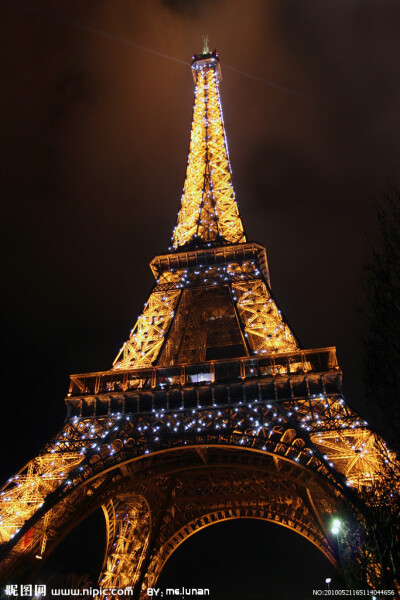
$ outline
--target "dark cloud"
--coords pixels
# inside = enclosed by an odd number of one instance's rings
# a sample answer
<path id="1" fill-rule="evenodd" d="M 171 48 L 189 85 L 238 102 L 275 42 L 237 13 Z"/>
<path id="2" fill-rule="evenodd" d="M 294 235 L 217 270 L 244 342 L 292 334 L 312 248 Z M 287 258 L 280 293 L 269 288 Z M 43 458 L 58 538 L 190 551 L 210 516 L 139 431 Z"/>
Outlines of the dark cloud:
<path id="1" fill-rule="evenodd" d="M 217 4 L 217 0 L 162 0 L 162 4 L 171 11 L 171 12 L 185 17 L 196 18 L 207 13 L 210 9 L 212 10 L 215 6 Z"/>

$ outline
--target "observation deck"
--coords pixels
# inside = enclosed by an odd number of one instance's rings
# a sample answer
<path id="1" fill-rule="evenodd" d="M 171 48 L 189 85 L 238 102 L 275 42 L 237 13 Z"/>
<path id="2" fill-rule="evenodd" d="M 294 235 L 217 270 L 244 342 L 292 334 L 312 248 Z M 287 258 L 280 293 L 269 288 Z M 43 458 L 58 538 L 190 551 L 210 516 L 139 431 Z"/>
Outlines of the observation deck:
<path id="1" fill-rule="evenodd" d="M 278 401 L 305 398 L 311 399 L 317 395 L 341 394 L 341 382 L 342 374 L 337 363 L 335 346 L 317 349 L 271 354 L 264 357 L 248 357 L 206 361 L 196 364 L 182 364 L 135 369 L 117 370 L 71 375 L 69 391 L 66 401 L 69 416 L 96 416 L 111 414 L 115 411 L 134 413 L 175 410 L 200 409 L 205 407 L 247 403 L 251 399 Z"/>

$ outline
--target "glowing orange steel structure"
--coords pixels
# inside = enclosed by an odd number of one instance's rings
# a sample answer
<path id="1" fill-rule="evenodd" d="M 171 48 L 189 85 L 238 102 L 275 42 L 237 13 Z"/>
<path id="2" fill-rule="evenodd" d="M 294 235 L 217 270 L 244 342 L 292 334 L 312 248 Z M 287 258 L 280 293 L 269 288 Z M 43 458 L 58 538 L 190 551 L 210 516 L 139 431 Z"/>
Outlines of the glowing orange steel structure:
<path id="1" fill-rule="evenodd" d="M 106 518 L 107 544 L 100 584 L 104 587 L 134 586 L 134 598 L 143 597 L 145 588 L 153 585 L 170 554 L 194 532 L 224 519 L 257 518 L 282 524 L 308 539 L 335 563 L 335 543 L 329 532 L 329 519 L 349 497 L 349 490 L 379 479 L 381 465 L 390 458 L 386 446 L 347 405 L 341 391 L 341 376 L 334 347 L 311 350 L 302 349 L 272 295 L 265 248 L 246 239 L 234 193 L 219 94 L 221 72 L 218 54 L 207 50 L 193 59 L 192 68 L 196 86 L 189 157 L 183 195 L 169 253 L 155 257 L 150 265 L 156 281 L 144 309 L 109 371 L 72 376 L 67 400 L 67 421 L 57 436 L 13 478 L 0 491 L 0 539 L 3 558 L 0 574 L 5 582 L 18 573 L 35 572 L 35 567 L 82 518 L 101 506 Z"/>

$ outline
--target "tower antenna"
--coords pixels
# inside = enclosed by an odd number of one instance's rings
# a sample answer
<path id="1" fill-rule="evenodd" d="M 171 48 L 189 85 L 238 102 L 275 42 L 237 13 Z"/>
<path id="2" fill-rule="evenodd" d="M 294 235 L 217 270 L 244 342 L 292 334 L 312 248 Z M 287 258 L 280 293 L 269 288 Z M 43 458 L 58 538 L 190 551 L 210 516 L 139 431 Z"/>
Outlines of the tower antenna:
<path id="1" fill-rule="evenodd" d="M 209 54 L 210 52 L 208 44 L 209 38 L 208 34 L 207 34 L 203 36 L 203 54 Z"/>

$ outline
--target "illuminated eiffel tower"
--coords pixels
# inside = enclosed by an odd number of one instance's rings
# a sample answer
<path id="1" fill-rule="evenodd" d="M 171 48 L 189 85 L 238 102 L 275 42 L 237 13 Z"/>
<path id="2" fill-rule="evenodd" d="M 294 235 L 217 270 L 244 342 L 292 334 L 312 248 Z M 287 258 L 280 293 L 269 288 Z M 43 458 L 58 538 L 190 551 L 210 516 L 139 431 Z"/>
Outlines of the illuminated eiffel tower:
<path id="1" fill-rule="evenodd" d="M 272 295 L 265 248 L 247 239 L 234 194 L 219 93 L 221 74 L 219 55 L 206 49 L 192 60 L 195 94 L 189 156 L 183 194 L 169 252 L 154 258 L 150 265 L 156 281 L 142 313 L 109 371 L 71 376 L 65 425 L 56 437 L 0 490 L 1 579 L 9 582 L 17 575 L 33 573 L 61 539 L 96 508 L 103 507 L 107 531 L 106 553 L 99 582 L 103 588 L 134 586 L 134 599 L 143 596 L 146 587 L 153 586 L 170 554 L 193 533 L 220 521 L 245 517 L 261 519 L 282 525 L 307 538 L 335 564 L 337 547 L 329 531 L 329 522 L 356 487 L 379 478 L 385 447 L 363 420 L 348 407 L 341 392 L 341 374 L 333 347 L 305 350 L 300 345 Z"/>

